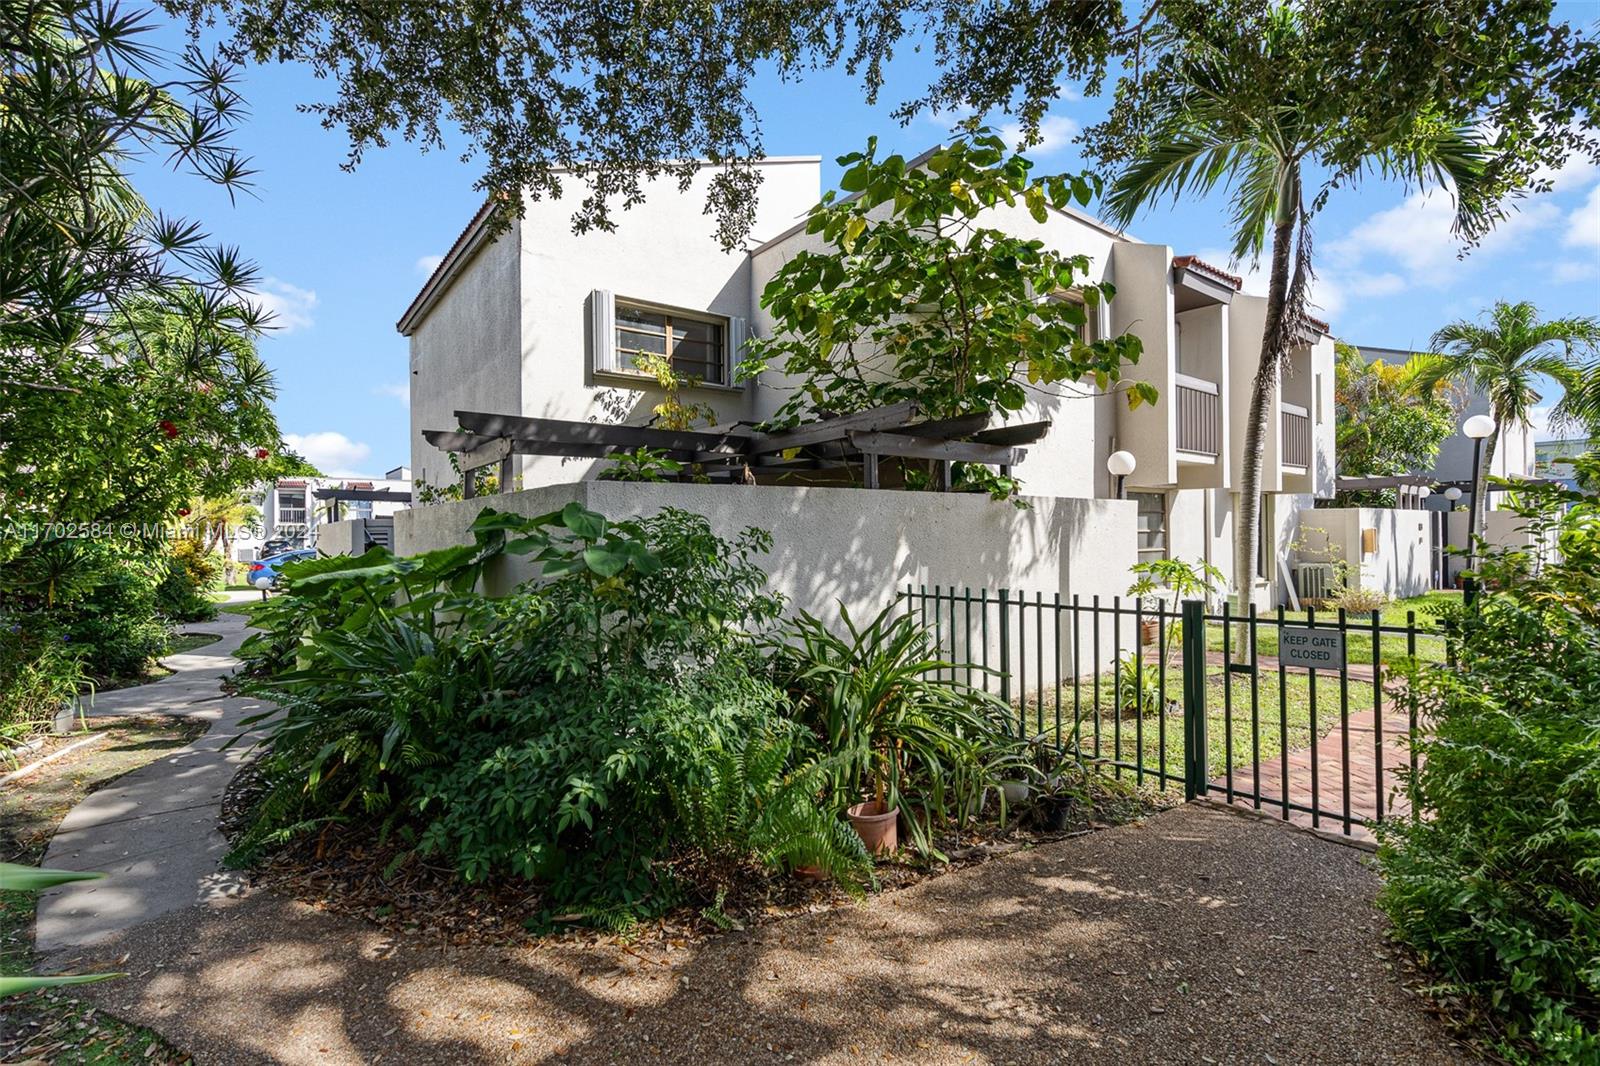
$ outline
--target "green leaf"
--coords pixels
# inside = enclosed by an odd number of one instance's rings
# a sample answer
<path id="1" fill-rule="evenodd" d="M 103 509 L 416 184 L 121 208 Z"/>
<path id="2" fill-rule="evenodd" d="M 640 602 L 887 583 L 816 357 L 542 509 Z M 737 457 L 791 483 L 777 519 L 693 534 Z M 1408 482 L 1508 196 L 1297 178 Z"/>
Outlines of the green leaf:
<path id="1" fill-rule="evenodd" d="M 0 890 L 7 890 L 36 892 L 63 884 L 75 882 L 102 879 L 107 875 L 100 872 L 82 872 L 40 868 L 10 863 L 0 863 Z"/>
<path id="2" fill-rule="evenodd" d="M 39 989 L 87 984 L 127 976 L 127 973 L 105 973 L 102 974 L 46 976 L 0 977 L 0 999 Z"/>
<path id="3" fill-rule="evenodd" d="M 845 171 L 840 180 L 840 188 L 847 192 L 859 192 L 867 188 L 870 182 L 871 172 L 868 164 L 862 163 L 856 165 Z"/>
<path id="4" fill-rule="evenodd" d="M 591 571 L 604 578 L 613 577 L 627 567 L 626 557 L 598 547 L 590 547 L 582 553 L 583 561 Z"/>
<path id="5" fill-rule="evenodd" d="M 605 532 L 606 522 L 604 516 L 583 507 L 575 501 L 566 505 L 561 512 L 561 523 L 579 538 L 590 541 L 598 541 Z"/>

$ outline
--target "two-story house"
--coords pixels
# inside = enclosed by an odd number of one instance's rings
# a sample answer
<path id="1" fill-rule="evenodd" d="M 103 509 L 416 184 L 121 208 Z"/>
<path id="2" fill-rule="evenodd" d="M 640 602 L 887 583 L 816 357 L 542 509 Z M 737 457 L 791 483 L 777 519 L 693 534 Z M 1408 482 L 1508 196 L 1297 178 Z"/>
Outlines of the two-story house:
<path id="1" fill-rule="evenodd" d="M 678 368 L 705 381 L 693 399 L 714 409 L 719 424 L 766 419 L 784 400 L 790 386 L 775 372 L 738 384 L 733 373 L 746 337 L 770 335 L 777 325 L 759 304 L 764 286 L 788 258 L 821 240 L 805 233 L 804 215 L 821 198 L 819 158 L 764 159 L 759 207 L 748 247 L 725 252 L 703 216 L 709 168 L 685 191 L 669 180 L 651 184 L 645 203 L 620 214 L 615 231 L 574 235 L 562 200 L 529 200 L 525 217 L 494 237 L 483 211 L 469 223 L 397 324 L 410 341 L 412 470 L 418 482 L 438 487 L 456 480 L 447 455 L 431 447 L 421 432 L 454 428 L 456 409 L 574 420 L 646 422 L 660 392 L 631 365 L 632 352 L 665 353 Z M 1088 328 L 1102 336 L 1133 332 L 1143 341 L 1144 356 L 1127 374 L 1157 386 L 1161 402 L 1130 410 L 1123 397 L 1076 382 L 1038 391 L 1017 421 L 1052 420 L 1049 435 L 1030 445 L 1026 468 L 1019 471 L 1029 496 L 1105 499 L 1117 493 L 1106 460 L 1116 450 L 1132 452 L 1137 464 L 1125 487 L 1137 506 L 1138 556 L 1203 559 L 1230 573 L 1246 415 L 1265 317 L 1265 299 L 1242 292 L 1238 278 L 1165 245 L 1139 240 L 1076 210 L 1054 210 L 1042 224 L 1020 207 L 996 207 L 983 222 L 1089 258 L 1093 277 L 1117 288 Z M 1266 434 L 1262 550 L 1256 576 L 1257 600 L 1277 603 L 1277 559 L 1292 539 L 1298 513 L 1333 490 L 1333 342 L 1322 324 L 1296 347 L 1281 376 Z M 601 459 L 518 455 L 513 470 L 524 488 L 592 479 L 609 464 Z"/>

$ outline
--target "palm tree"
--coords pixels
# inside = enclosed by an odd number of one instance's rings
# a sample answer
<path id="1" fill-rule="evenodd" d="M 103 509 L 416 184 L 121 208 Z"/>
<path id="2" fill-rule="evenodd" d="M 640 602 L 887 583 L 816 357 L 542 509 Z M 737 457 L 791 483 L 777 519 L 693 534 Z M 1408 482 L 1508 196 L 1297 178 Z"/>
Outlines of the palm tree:
<path id="1" fill-rule="evenodd" d="M 1425 189 L 1434 182 L 1453 190 L 1458 231 L 1476 236 L 1494 219 L 1494 208 L 1483 198 L 1485 146 L 1473 130 L 1416 119 L 1380 128 L 1350 121 L 1359 104 L 1325 67 L 1308 61 L 1297 10 L 1282 4 L 1253 31 L 1185 41 L 1175 52 L 1170 73 L 1140 105 L 1149 118 L 1130 157 L 1114 171 L 1104 203 L 1107 219 L 1125 228 L 1146 206 L 1163 197 L 1204 196 L 1222 186 L 1231 198 L 1235 261 L 1258 257 L 1270 238 L 1271 253 L 1266 321 L 1246 424 L 1235 542 L 1234 582 L 1239 614 L 1245 614 L 1258 543 L 1262 468 L 1266 422 L 1282 364 L 1292 344 L 1305 335 L 1307 290 L 1312 274 L 1310 221 L 1330 192 L 1374 173 Z M 1326 172 L 1328 181 L 1308 198 L 1304 183 L 1307 172 Z M 1351 126 L 1362 131 L 1361 151 L 1352 159 Z M 1247 655 L 1247 639 L 1239 640 L 1240 655 Z"/>
<path id="2" fill-rule="evenodd" d="M 1600 351 L 1600 319 L 1579 316 L 1542 321 L 1534 305 L 1525 301 L 1514 303 L 1497 302 L 1481 322 L 1458 321 L 1442 327 L 1433 335 L 1430 346 L 1436 351 L 1423 375 L 1425 380 L 1454 379 L 1487 399 L 1496 426 L 1485 441 L 1483 458 L 1473 490 L 1471 526 L 1474 536 L 1483 528 L 1487 480 L 1502 428 L 1510 426 L 1529 427 L 1532 411 L 1542 398 L 1539 376 L 1552 377 L 1569 388 L 1553 417 L 1558 422 L 1579 423 L 1600 413 L 1591 409 L 1596 396 L 1592 384 L 1586 389 L 1577 356 Z"/>

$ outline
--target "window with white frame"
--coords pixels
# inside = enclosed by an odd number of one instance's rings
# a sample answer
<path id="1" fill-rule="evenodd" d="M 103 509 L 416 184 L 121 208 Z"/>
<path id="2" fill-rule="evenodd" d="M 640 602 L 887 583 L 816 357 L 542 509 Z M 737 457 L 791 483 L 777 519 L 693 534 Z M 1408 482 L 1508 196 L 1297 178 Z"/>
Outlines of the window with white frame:
<path id="1" fill-rule="evenodd" d="M 294 525 L 305 524 L 307 520 L 306 507 L 306 491 L 302 489 L 280 489 L 277 493 L 277 523 L 281 525 Z"/>
<path id="2" fill-rule="evenodd" d="M 632 374 L 641 373 L 640 362 L 647 357 L 666 358 L 674 371 L 704 384 L 723 387 L 734 386 L 733 369 L 745 337 L 745 320 L 616 297 L 602 289 L 591 294 L 591 332 L 594 358 L 593 369 L 598 372 Z"/>
<path id="3" fill-rule="evenodd" d="M 1086 343 L 1092 343 L 1097 339 L 1096 318 L 1099 310 L 1098 305 L 1089 305 L 1080 290 L 1074 289 L 1055 294 L 1051 299 L 1076 305 L 1084 314 L 1086 320 L 1077 330 L 1079 338 Z"/>
<path id="4" fill-rule="evenodd" d="M 1137 504 L 1137 551 L 1140 562 L 1164 558 L 1167 550 L 1167 511 L 1165 493 L 1154 493 L 1136 492 L 1129 495 Z"/>

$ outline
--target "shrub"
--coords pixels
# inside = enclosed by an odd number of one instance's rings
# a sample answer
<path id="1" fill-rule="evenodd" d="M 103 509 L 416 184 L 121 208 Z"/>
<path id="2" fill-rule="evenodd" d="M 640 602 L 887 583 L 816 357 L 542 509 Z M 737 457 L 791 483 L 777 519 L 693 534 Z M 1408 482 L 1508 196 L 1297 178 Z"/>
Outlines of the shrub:
<path id="1" fill-rule="evenodd" d="M 241 649 L 250 666 L 241 688 L 277 701 L 283 712 L 267 721 L 266 793 L 236 854 L 241 858 L 327 823 L 363 820 L 406 835 L 422 853 L 444 855 L 467 880 L 512 875 L 545 880 L 550 905 L 612 921 L 656 910 L 676 897 L 655 859 L 686 841 L 669 813 L 719 785 L 727 756 L 772 730 L 779 692 L 759 676 L 751 634 L 774 618 L 779 607 L 750 556 L 771 542 L 753 529 L 731 543 L 713 536 L 705 519 L 672 510 L 642 521 L 612 524 L 575 504 L 535 520 L 485 510 L 473 526 L 474 543 L 404 560 L 376 548 L 359 559 L 318 559 L 285 568 L 286 594 L 255 612 L 262 631 Z M 497 600 L 475 592 L 485 567 L 504 554 L 532 554 L 543 578 Z M 799 851 L 751 828 L 776 862 Z M 790 803 L 774 779 L 768 802 Z"/>
<path id="2" fill-rule="evenodd" d="M 908 615 L 895 616 L 891 606 L 860 627 L 842 610 L 843 635 L 803 611 L 784 631 L 785 644 L 778 648 L 778 676 L 793 697 L 795 718 L 808 729 L 815 754 L 828 761 L 834 809 L 870 798 L 900 810 L 915 849 L 936 856 L 932 841 L 933 828 L 949 819 L 964 820 L 977 812 L 985 790 L 998 780 L 998 768 L 1019 757 L 1021 745 L 1008 731 L 1008 707 L 996 698 L 957 679 L 954 665 L 939 659 L 933 636 Z"/>
<path id="3" fill-rule="evenodd" d="M 157 565 L 152 557 L 132 555 L 107 557 L 88 591 L 59 612 L 66 637 L 86 648 L 85 666 L 100 681 L 140 677 L 152 661 L 166 653 L 170 645 L 170 630 L 157 609 Z"/>
<path id="4" fill-rule="evenodd" d="M 179 539 L 172 543 L 169 553 L 161 562 L 165 567 L 165 572 L 156 590 L 156 605 L 163 616 L 177 622 L 194 622 L 214 619 L 219 610 L 209 594 L 220 586 L 225 562 L 220 554 L 206 551 L 198 542 L 188 539 Z"/>
<path id="5" fill-rule="evenodd" d="M 0 737 L 9 739 L 27 736 L 48 727 L 61 707 L 88 686 L 83 664 L 85 650 L 62 640 L 61 635 L 43 626 L 38 619 L 0 616 Z"/>
<path id="6" fill-rule="evenodd" d="M 97 679 L 106 680 L 140 676 L 151 659 L 166 653 L 170 633 L 158 613 L 156 589 L 166 570 L 149 547 L 138 543 L 83 538 L 39 541 L 0 568 L 0 608 L 21 621 L 23 628 L 60 639 L 82 649 L 84 670 Z"/>
<path id="7" fill-rule="evenodd" d="M 1391 601 L 1390 597 L 1380 590 L 1345 586 L 1338 589 L 1327 605 L 1334 610 L 1342 609 L 1351 615 L 1370 615 L 1382 611 Z"/>
<path id="8" fill-rule="evenodd" d="M 1600 505 L 1568 495 L 1571 510 L 1560 523 L 1561 558 L 1534 576 L 1519 553 L 1490 556 L 1481 574 L 1497 589 L 1454 617 L 1453 667 L 1413 665 L 1407 680 L 1418 699 L 1426 728 L 1418 744 L 1421 766 L 1410 780 L 1422 818 L 1390 822 L 1382 832 L 1379 856 L 1386 882 L 1379 897 L 1399 936 L 1492 1026 L 1500 1053 L 1524 1061 L 1594 1062 L 1600 1055 L 1600 744 Z"/>

